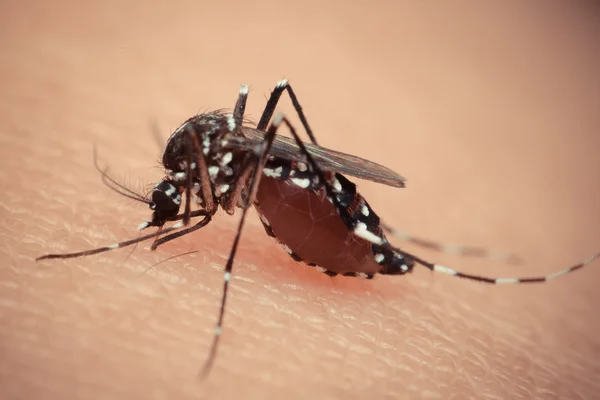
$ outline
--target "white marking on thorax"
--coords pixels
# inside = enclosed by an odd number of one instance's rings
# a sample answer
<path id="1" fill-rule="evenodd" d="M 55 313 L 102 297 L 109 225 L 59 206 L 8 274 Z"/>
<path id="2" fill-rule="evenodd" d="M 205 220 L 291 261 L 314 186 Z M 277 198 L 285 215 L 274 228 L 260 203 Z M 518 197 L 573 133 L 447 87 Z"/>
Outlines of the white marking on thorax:
<path id="1" fill-rule="evenodd" d="M 217 166 L 210 166 L 208 169 L 209 175 L 212 179 L 213 178 L 217 176 L 219 171 L 219 167 Z"/>
<path id="2" fill-rule="evenodd" d="M 231 152 L 229 152 L 225 154 L 220 161 L 221 166 L 222 165 L 225 165 L 229 164 L 232 160 L 233 156 Z"/>

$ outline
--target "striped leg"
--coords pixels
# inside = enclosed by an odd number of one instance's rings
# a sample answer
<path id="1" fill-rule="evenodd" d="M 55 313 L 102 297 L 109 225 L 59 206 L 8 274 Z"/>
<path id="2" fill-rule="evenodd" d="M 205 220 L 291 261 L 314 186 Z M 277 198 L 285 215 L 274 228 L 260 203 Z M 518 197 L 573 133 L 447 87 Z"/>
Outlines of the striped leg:
<path id="1" fill-rule="evenodd" d="M 393 246 L 386 239 L 371 233 L 358 235 L 372 242 L 376 261 L 383 267 L 381 274 L 399 275 L 411 272 L 415 264 L 419 264 L 432 271 L 442 273 L 460 278 L 491 284 L 543 283 L 553 279 L 570 273 L 582 268 L 587 265 L 592 263 L 600 258 L 600 252 L 572 266 L 558 270 L 543 276 L 525 277 L 506 277 L 496 278 L 460 272 L 454 269 L 430 262 Z"/>
<path id="2" fill-rule="evenodd" d="M 200 378 L 206 378 L 211 370 L 217 353 L 219 341 L 222 331 L 225 307 L 228 293 L 229 282 L 232 274 L 233 264 L 245 222 L 248 210 L 254 201 L 260 183 L 260 179 L 263 174 L 263 169 L 282 119 L 283 117 L 277 116 L 274 120 L 267 131 L 261 148 L 255 152 L 254 156 L 244 169 L 251 168 L 247 194 L 243 200 L 243 204 L 242 211 L 234 241 L 225 267 L 223 289 L 218 319 L 209 355 L 200 373 Z"/>
<path id="3" fill-rule="evenodd" d="M 147 235 L 141 236 L 137 238 L 94 249 L 71 253 L 51 254 L 44 255 L 36 258 L 36 261 L 40 261 L 46 259 L 64 259 L 88 256 L 126 247 L 176 231 L 184 226 L 183 222 L 178 222 L 171 226 Z M 210 222 L 211 215 L 207 214 L 205 210 L 197 210 L 189 214 L 191 218 L 200 216 L 204 217 L 199 223 L 185 230 L 188 233 L 206 225 Z M 183 214 L 176 216 L 176 219 L 183 219 L 184 215 Z M 159 240 L 159 241 L 168 237 L 168 235 Z M 195 229 L 191 229 L 197 226 L 199 227 Z"/>
<path id="4" fill-rule="evenodd" d="M 600 258 L 600 252 L 574 265 L 551 273 L 543 276 L 531 277 L 521 277 L 495 278 L 465 273 L 443 266 L 429 262 L 399 249 L 393 247 L 388 245 L 393 251 L 400 255 L 411 259 L 430 270 L 435 272 L 439 272 L 460 278 L 477 281 L 490 284 L 509 284 L 532 283 L 542 283 L 578 270 Z"/>

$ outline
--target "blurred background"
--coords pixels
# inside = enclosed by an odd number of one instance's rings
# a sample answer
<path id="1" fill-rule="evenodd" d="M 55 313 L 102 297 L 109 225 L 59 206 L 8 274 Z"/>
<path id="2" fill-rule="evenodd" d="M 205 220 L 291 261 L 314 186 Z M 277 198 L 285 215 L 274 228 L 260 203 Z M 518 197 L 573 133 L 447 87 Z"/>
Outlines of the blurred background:
<path id="1" fill-rule="evenodd" d="M 282 293 L 271 301 L 290 301 L 285 284 L 297 285 L 309 305 L 321 296 L 331 314 L 346 315 L 345 286 L 358 298 L 352 305 L 369 309 L 347 320 L 339 334 L 378 349 L 360 356 L 337 340 L 342 355 L 330 363 L 320 363 L 318 345 L 293 373 L 281 370 L 277 361 L 256 364 L 245 352 L 236 353 L 248 335 L 259 352 L 270 352 L 273 344 L 243 323 L 243 305 L 234 306 L 228 328 L 243 327 L 228 343 L 228 351 L 209 386 L 196 385 L 193 375 L 207 351 L 222 277 L 220 271 L 237 218 L 219 218 L 216 237 L 190 238 L 172 253 L 191 248 L 212 252 L 216 264 L 202 282 L 212 294 L 205 308 L 185 315 L 186 342 L 194 356 L 184 361 L 158 360 L 133 352 L 126 365 L 115 356 L 104 362 L 103 355 L 126 350 L 96 341 L 98 319 L 67 314 L 61 307 L 95 300 L 71 263 L 37 267 L 31 260 L 42 253 L 94 247 L 127 237 L 149 212 L 115 199 L 101 184 L 92 165 L 92 144 L 97 144 L 102 162 L 134 185 L 157 181 L 162 176 L 157 160 L 162 151 L 149 130 L 154 122 L 165 139 L 181 122 L 200 110 L 233 107 L 240 83 L 251 85 L 247 116 L 257 121 L 270 91 L 279 79 L 289 79 L 321 144 L 384 164 L 409 179 L 402 191 L 360 181 L 361 192 L 388 224 L 432 240 L 480 245 L 518 253 L 526 262 L 515 267 L 418 251 L 435 260 L 473 272 L 505 276 L 542 274 L 579 261 L 600 249 L 600 134 L 600 10 L 597 2 L 455 2 L 381 1 L 373 3 L 262 0 L 253 2 L 146 2 L 4 1 L 0 6 L 0 179 L 4 188 L 0 201 L 0 284 L 0 386 L 5 398 L 233 398 L 237 397 L 408 398 L 599 398 L 600 351 L 597 283 L 598 265 L 547 285 L 495 289 L 419 272 L 404 278 L 382 278 L 369 284 L 367 300 L 353 284 L 317 278 L 291 264 L 253 221 L 243 249 L 252 254 L 246 262 L 259 265 L 274 252 L 276 266 L 264 275 L 247 266 L 239 269 L 257 282 L 246 306 L 258 315 L 265 309 L 285 328 L 277 332 L 302 338 L 302 322 L 265 305 L 260 287 L 275 287 Z M 116 306 L 116 323 L 106 335 L 131 333 L 119 312 Z M 278 346 L 280 360 L 294 360 L 297 343 Z M 129 348 L 146 339 L 130 336 L 121 347 Z M 297 119 L 284 95 L 280 110 Z M 316 339 L 329 344 L 328 328 Z M 360 325 L 361 318 L 373 319 L 369 329 Z M 164 339 L 159 335 L 148 340 L 159 346 Z M 175 307 L 187 300 L 168 298 Z M 360 331 L 372 329 L 366 340 Z"/>

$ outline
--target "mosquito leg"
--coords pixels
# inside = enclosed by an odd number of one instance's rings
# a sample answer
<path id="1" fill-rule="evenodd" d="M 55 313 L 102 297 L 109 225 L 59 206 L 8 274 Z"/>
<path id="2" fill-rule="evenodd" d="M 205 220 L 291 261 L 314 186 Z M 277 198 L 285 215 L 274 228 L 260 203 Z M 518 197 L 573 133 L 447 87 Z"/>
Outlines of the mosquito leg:
<path id="1" fill-rule="evenodd" d="M 185 129 L 187 133 L 188 140 L 191 139 L 192 148 L 197 156 L 197 164 L 194 162 L 188 163 L 186 170 L 188 175 L 186 177 L 188 181 L 187 183 L 186 192 L 187 202 L 191 201 L 191 188 L 193 187 L 192 183 L 191 174 L 192 169 L 197 173 L 200 181 L 200 187 L 204 201 L 204 210 L 211 215 L 216 211 L 217 207 L 215 204 L 214 194 L 211 188 L 212 187 L 206 162 L 203 150 L 200 146 L 197 136 L 189 124 Z"/>
<path id="2" fill-rule="evenodd" d="M 161 231 L 156 232 L 133 239 L 94 249 L 73 253 L 51 254 L 44 255 L 36 258 L 36 261 L 40 261 L 46 259 L 64 259 L 80 257 L 92 255 L 101 253 L 125 247 L 159 236 L 166 233 L 174 231 L 183 227 L 183 223 L 179 222 L 172 226 L 164 229 Z"/>
<path id="3" fill-rule="evenodd" d="M 278 102 L 284 90 L 287 90 L 293 105 L 300 119 L 302 124 L 313 144 L 318 144 L 312 130 L 309 125 L 302 109 L 292 88 L 289 84 L 287 80 L 282 80 L 277 83 L 270 96 L 257 127 L 258 130 L 264 131 L 272 117 Z"/>
<path id="4" fill-rule="evenodd" d="M 381 221 L 380 225 L 385 232 L 394 237 L 400 240 L 406 241 L 427 249 L 449 254 L 453 254 L 466 257 L 473 257 L 484 258 L 511 264 L 516 264 L 521 263 L 521 259 L 518 255 L 490 250 L 483 247 L 466 246 L 458 245 L 449 245 L 413 236 L 408 233 L 399 231 L 386 224 Z"/>
<path id="5" fill-rule="evenodd" d="M 129 246 L 135 244 L 139 243 L 152 238 L 157 238 L 161 236 L 177 230 L 185 226 L 181 221 L 169 227 L 160 229 L 156 232 L 133 239 L 113 244 L 107 246 L 75 253 L 50 254 L 41 256 L 35 259 L 38 261 L 46 259 L 63 259 L 80 257 L 92 255 Z M 193 218 L 194 217 L 202 216 L 210 220 L 211 216 L 204 210 L 196 210 L 189 215 Z M 175 221 L 183 219 L 184 215 L 181 214 L 169 220 Z M 150 226 L 148 223 L 142 223 L 138 229 L 140 230 Z"/>
<path id="6" fill-rule="evenodd" d="M 274 119 L 267 131 L 262 145 L 254 151 L 254 156 L 253 163 L 249 163 L 246 168 L 252 167 L 248 189 L 248 193 L 244 200 L 244 204 L 237 231 L 225 268 L 223 290 L 218 319 L 209 355 L 205 363 L 200 375 L 203 379 L 208 375 L 212 368 L 218 348 L 219 339 L 221 335 L 229 284 L 231 278 L 233 263 L 237 250 L 243 229 L 247 212 L 250 206 L 254 201 L 266 161 L 271 148 L 278 128 L 283 117 L 281 116 Z"/>
<path id="7" fill-rule="evenodd" d="M 161 216 L 161 218 L 153 221 L 149 221 L 143 222 L 138 225 L 137 230 L 140 231 L 150 227 L 158 227 L 160 230 L 166 221 L 175 221 L 182 220 L 187 217 L 191 219 L 200 216 L 213 215 L 204 209 L 201 209 L 190 212 L 189 216 L 186 216 L 185 213 L 180 214 L 173 216 Z M 182 226 L 186 225 L 182 223 Z"/>
<path id="8" fill-rule="evenodd" d="M 210 223 L 213 217 L 209 214 L 204 217 L 201 221 L 196 224 L 192 226 L 173 233 L 162 237 L 154 241 L 151 247 L 151 250 L 156 250 L 157 247 L 167 242 L 180 237 L 186 235 L 202 228 Z"/>
<path id="9" fill-rule="evenodd" d="M 158 226 L 157 231 L 157 232 L 161 232 L 162 231 L 164 226 L 160 225 L 162 226 Z M 156 242 L 160 239 L 160 236 L 157 236 L 154 241 L 153 244 L 153 245 L 157 243 Z"/>
<path id="10" fill-rule="evenodd" d="M 239 94 L 234 109 L 233 116 L 237 127 L 241 127 L 243 122 L 244 112 L 245 114 L 246 103 L 248 95 L 249 90 L 247 85 L 241 85 L 239 90 Z"/>
<path id="11" fill-rule="evenodd" d="M 406 259 L 411 260 L 423 266 L 432 271 L 442 273 L 464 279 L 472 280 L 490 284 L 509 284 L 532 283 L 542 283 L 578 270 L 600 258 L 600 253 L 597 253 L 579 263 L 543 276 L 531 277 L 521 277 L 499 278 L 495 278 L 459 272 L 459 271 L 423 260 L 418 257 L 387 244 L 386 246 L 394 252 L 396 257 L 402 257 Z"/>
<path id="12" fill-rule="evenodd" d="M 185 226 L 189 225 L 191 217 L 191 203 L 192 199 L 191 192 L 193 185 L 193 173 L 198 168 L 193 160 L 193 149 L 198 150 L 199 148 L 196 136 L 189 124 L 188 124 L 185 129 L 188 135 L 184 136 L 186 151 L 186 156 L 187 162 L 185 168 L 186 177 L 185 194 L 186 199 L 184 213 L 183 222 Z M 199 158 L 203 156 L 199 154 Z"/>

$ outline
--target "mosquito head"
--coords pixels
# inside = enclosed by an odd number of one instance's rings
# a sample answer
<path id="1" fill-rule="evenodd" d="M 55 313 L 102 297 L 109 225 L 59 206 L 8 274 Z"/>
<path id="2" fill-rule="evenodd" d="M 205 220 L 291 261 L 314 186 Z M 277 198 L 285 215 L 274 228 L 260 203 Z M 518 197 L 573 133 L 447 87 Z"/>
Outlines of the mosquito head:
<path id="1" fill-rule="evenodd" d="M 151 200 L 149 203 L 149 208 L 153 210 L 152 221 L 148 226 L 162 226 L 166 220 L 171 220 L 178 215 L 182 197 L 179 189 L 178 189 L 170 178 L 165 178 L 155 185 L 151 195 Z"/>

